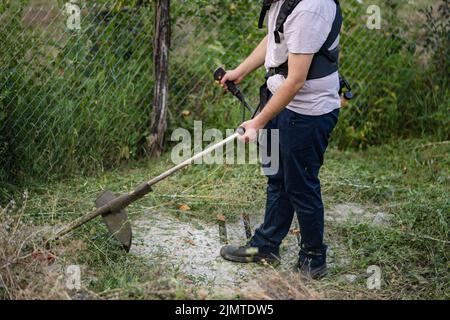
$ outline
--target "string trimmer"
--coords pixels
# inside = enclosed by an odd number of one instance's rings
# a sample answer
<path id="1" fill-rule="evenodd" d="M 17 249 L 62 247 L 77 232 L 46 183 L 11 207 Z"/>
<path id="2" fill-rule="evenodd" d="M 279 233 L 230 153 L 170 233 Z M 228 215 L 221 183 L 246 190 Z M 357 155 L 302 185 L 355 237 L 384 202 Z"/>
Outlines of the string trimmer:
<path id="1" fill-rule="evenodd" d="M 96 209 L 86 215 L 81 217 L 58 231 L 51 241 L 57 240 L 79 227 L 101 215 L 109 231 L 121 244 L 124 249 L 128 252 L 132 244 L 132 231 L 125 208 L 143 197 L 152 191 L 153 186 L 169 177 L 184 168 L 189 166 L 199 159 L 226 145 L 245 133 L 245 128 L 240 128 L 233 135 L 197 154 L 191 158 L 177 165 L 156 177 L 138 186 L 133 192 L 118 196 L 110 191 L 104 191 L 100 197 L 95 201 Z M 226 84 L 229 91 L 240 100 L 243 106 L 252 112 L 252 118 L 255 116 L 257 111 L 251 108 L 247 103 L 240 89 L 232 81 L 227 81 Z M 214 76 L 216 81 L 221 81 L 226 72 L 221 67 L 215 71 Z"/>

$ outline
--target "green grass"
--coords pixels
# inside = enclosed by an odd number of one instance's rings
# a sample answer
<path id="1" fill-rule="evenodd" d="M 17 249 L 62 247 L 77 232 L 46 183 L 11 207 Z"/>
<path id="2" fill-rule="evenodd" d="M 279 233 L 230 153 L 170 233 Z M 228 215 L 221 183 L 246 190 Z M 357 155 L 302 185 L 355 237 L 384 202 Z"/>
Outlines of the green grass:
<path id="1" fill-rule="evenodd" d="M 449 275 L 448 271 L 449 219 L 450 208 L 449 193 L 449 155 L 450 147 L 448 143 L 427 144 L 416 141 L 404 141 L 394 145 L 372 148 L 362 153 L 332 151 L 329 155 L 329 159 L 324 175 L 326 193 L 331 194 L 333 199 L 342 202 L 350 200 L 379 206 L 393 217 L 392 225 L 386 229 L 374 228 L 366 224 L 336 226 L 335 232 L 341 236 L 352 256 L 352 270 L 357 271 L 374 264 L 380 266 L 384 273 L 385 289 L 393 290 L 386 296 L 398 298 L 448 298 Z M 330 175 L 339 178 L 330 180 Z"/>
<path id="2" fill-rule="evenodd" d="M 430 141 L 449 139 L 448 102 L 450 98 L 447 75 L 443 76 L 421 63 L 429 60 L 429 65 L 442 65 L 439 60 L 418 50 L 434 31 L 416 30 L 425 19 L 417 10 L 436 1 L 422 0 L 412 6 L 403 1 L 391 1 L 402 4 L 397 10 L 383 9 L 384 17 L 389 24 L 389 32 L 365 32 L 360 19 L 365 10 L 351 1 L 346 6 L 347 33 L 343 39 L 343 71 L 352 82 L 358 98 L 343 110 L 341 124 L 335 133 L 334 142 L 341 147 L 368 148 L 362 152 L 330 150 L 322 176 L 326 205 L 354 202 L 379 208 L 393 216 L 389 229 L 377 229 L 368 224 L 330 224 L 327 229 L 329 242 L 342 248 L 342 254 L 351 256 L 351 264 L 335 272 L 321 286 L 328 292 L 351 297 L 370 296 L 363 282 L 351 285 L 338 282 L 341 273 L 363 273 L 369 264 L 378 264 L 384 271 L 384 290 L 377 294 L 391 298 L 449 298 L 448 254 L 449 178 L 448 143 L 434 144 L 419 140 L 395 142 L 400 137 L 430 136 Z M 0 147 L 0 203 L 10 198 L 14 190 L 28 186 L 30 193 L 25 215 L 38 225 L 67 222 L 90 210 L 99 191 L 107 187 L 118 193 L 127 191 L 170 166 L 168 156 L 152 161 L 135 161 L 143 156 L 148 127 L 149 107 L 152 93 L 151 47 L 152 15 L 150 10 L 137 40 L 144 36 L 143 45 L 132 49 L 135 54 L 128 58 L 128 16 L 119 16 L 104 28 L 84 21 L 86 32 L 76 36 L 62 30 L 64 23 L 52 24 L 66 39 L 63 46 L 52 44 L 61 51 L 57 58 L 47 57 L 48 50 L 39 45 L 47 33 L 32 35 L 24 31 L 19 14 L 8 28 L 2 58 L 10 83 L 0 96 L 0 107 L 13 106 L 11 110 L 0 110 L 0 120 L 8 119 L 7 113 L 28 111 L 27 116 L 7 120 L 17 125 L 16 132 L 5 131 Z M 178 126 L 190 128 L 194 119 L 201 119 L 209 126 L 224 128 L 239 121 L 240 114 L 233 97 L 219 97 L 220 89 L 211 86 L 210 72 L 218 65 L 231 66 L 248 54 L 261 34 L 256 28 L 255 13 L 248 9 L 250 1 L 210 1 L 207 7 L 201 0 L 190 3 L 175 5 L 172 12 L 175 19 L 171 79 L 171 106 L 169 116 L 169 132 Z M 264 181 L 256 167 L 197 166 L 158 185 L 155 192 L 129 209 L 131 217 L 165 210 L 184 220 L 194 218 L 212 221 L 221 213 L 233 221 L 243 212 L 261 212 L 264 206 Z M 74 238 L 86 244 L 76 255 L 67 255 L 67 263 L 81 261 L 96 277 L 89 287 L 97 293 L 121 288 L 123 294 L 157 297 L 183 297 L 192 293 L 180 291 L 169 275 L 161 276 L 160 267 L 116 251 L 103 226 L 98 220 L 75 231 Z M 256 76 L 242 85 L 245 93 L 255 96 L 259 81 Z M 161 289 L 165 294 L 155 296 L 141 288 L 143 283 L 155 284 L 154 292 Z M 34 72 L 45 74 L 52 79 L 47 86 L 33 78 Z M 176 20 L 184 18 L 191 23 L 192 29 L 176 28 Z M 116 79 L 109 76 L 109 69 L 118 63 L 122 71 Z M 35 0 L 32 4 L 39 5 L 63 1 Z M 178 210 L 181 204 L 188 204 L 191 209 L 188 213 Z M 98 45 L 98 54 L 92 55 L 91 40 Z M 47 108 L 36 108 L 35 98 L 39 100 Z M 192 117 L 181 117 L 181 111 L 192 112 Z M 112 171 L 106 171 L 125 162 L 129 164 Z M 178 67 L 192 61 L 182 73 Z M 369 145 L 386 142 L 390 145 L 375 147 Z M 383 50 L 367 50 L 367 44 Z M 44 182 L 71 176 L 58 182 Z M 35 46 L 36 55 L 27 51 Z M 32 133 L 28 132 L 31 123 L 35 125 Z M 68 240 L 61 247 L 71 246 Z M 28 55 L 35 58 L 26 63 Z M 217 21 L 210 16 L 220 15 Z M 242 35 L 243 26 L 249 27 Z M 115 25 L 121 32 L 114 32 Z"/>
<path id="3" fill-rule="evenodd" d="M 450 282 L 448 270 L 449 218 L 450 211 L 449 190 L 450 167 L 449 162 L 450 143 L 446 142 L 430 144 L 420 140 L 414 140 L 378 147 L 372 147 L 360 152 L 330 149 L 322 172 L 323 190 L 327 207 L 340 203 L 357 203 L 382 210 L 391 216 L 391 224 L 385 228 L 375 227 L 368 223 L 328 223 L 327 228 L 327 241 L 333 247 L 339 247 L 339 253 L 350 258 L 350 264 L 336 268 L 328 278 L 314 286 L 329 297 L 344 298 L 431 299 L 448 299 Z M 264 180 L 256 166 L 194 166 L 157 185 L 153 193 L 128 209 L 131 219 L 167 210 L 181 219 L 201 219 L 211 221 L 220 213 L 232 219 L 243 212 L 262 212 L 264 205 Z M 61 247 L 72 246 L 74 238 L 85 244 L 75 254 L 62 259 L 64 264 L 76 263 L 86 265 L 95 280 L 89 284 L 90 289 L 97 293 L 119 292 L 121 297 L 140 298 L 172 298 L 195 297 L 195 293 L 182 289 L 183 279 L 170 273 L 156 261 L 149 263 L 138 257 L 122 253 L 108 235 L 99 218 L 79 229 L 62 243 Z M 29 186 L 30 195 L 25 213 L 37 224 L 54 224 L 73 219 L 91 209 L 93 201 L 101 190 L 107 187 L 117 193 L 129 191 L 142 181 L 163 171 L 171 165 L 167 155 L 158 160 L 144 161 L 90 178 L 81 177 L 49 185 Z M 383 282 L 382 291 L 372 292 L 367 290 L 364 277 L 355 283 L 346 283 L 341 280 L 343 274 L 364 274 L 370 265 L 377 265 L 382 269 Z M 191 210 L 187 212 L 179 211 L 180 204 L 188 204 Z"/>

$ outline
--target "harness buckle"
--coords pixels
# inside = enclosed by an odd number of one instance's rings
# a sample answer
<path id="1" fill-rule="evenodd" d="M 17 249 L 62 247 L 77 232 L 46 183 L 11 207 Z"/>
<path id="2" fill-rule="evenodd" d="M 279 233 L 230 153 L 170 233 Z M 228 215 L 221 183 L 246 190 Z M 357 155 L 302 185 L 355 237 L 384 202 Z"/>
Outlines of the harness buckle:
<path id="1" fill-rule="evenodd" d="M 348 100 L 352 100 L 354 97 L 351 87 L 349 83 L 344 77 L 340 75 L 339 77 L 340 85 L 339 93 L 340 97 L 343 93 L 345 99 Z M 344 92 L 344 88 L 346 89 Z"/>

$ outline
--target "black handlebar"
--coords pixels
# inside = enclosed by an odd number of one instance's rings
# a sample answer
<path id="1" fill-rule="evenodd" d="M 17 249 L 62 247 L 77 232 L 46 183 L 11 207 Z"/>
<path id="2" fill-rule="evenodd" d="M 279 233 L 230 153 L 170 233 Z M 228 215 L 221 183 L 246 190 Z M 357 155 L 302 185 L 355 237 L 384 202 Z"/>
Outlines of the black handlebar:
<path id="1" fill-rule="evenodd" d="M 227 80 L 225 83 L 229 92 L 231 92 L 242 104 L 252 115 L 255 115 L 256 111 L 252 108 L 249 105 L 246 101 L 244 96 L 239 87 L 232 81 Z M 225 76 L 226 72 L 222 67 L 219 67 L 214 73 L 214 79 L 217 81 L 222 81 L 223 77 Z M 245 109 L 244 112 L 245 114 Z"/>
<path id="2" fill-rule="evenodd" d="M 237 85 L 234 82 L 230 81 L 226 81 L 226 85 L 228 90 L 235 96 L 240 100 L 241 100 L 242 93 L 241 92 Z M 219 67 L 214 73 L 214 79 L 217 81 L 222 81 L 223 77 L 226 75 L 226 71 L 223 68 Z"/>

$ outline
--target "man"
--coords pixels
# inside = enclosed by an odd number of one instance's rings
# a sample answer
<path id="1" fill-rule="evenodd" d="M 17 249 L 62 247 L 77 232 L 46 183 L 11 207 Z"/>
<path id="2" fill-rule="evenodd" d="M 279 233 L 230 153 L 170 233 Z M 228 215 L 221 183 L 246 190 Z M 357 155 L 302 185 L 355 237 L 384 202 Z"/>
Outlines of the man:
<path id="1" fill-rule="evenodd" d="M 306 277 L 317 279 L 323 277 L 327 273 L 326 257 L 327 247 L 324 243 L 324 208 L 321 197 L 320 182 L 318 176 L 330 135 L 337 123 L 340 105 L 339 86 L 339 76 L 337 70 L 337 62 L 339 35 L 342 19 L 338 1 L 328 0 L 299 0 L 280 28 L 280 14 L 286 15 L 287 0 L 278 1 L 264 1 L 264 6 L 268 13 L 268 34 L 246 60 L 235 69 L 227 72 L 221 83 L 224 87 L 226 81 L 240 82 L 249 74 L 263 65 L 269 70 L 267 83 L 269 100 L 258 116 L 242 125 L 246 130 L 243 140 L 248 142 L 253 133 L 263 129 L 279 129 L 280 167 L 277 174 L 268 175 L 267 202 L 264 222 L 259 228 L 246 246 L 224 246 L 221 251 L 222 258 L 236 262 L 276 262 L 280 260 L 279 249 L 282 241 L 289 232 L 295 212 L 299 220 L 301 235 L 301 246 L 296 270 Z"/>

